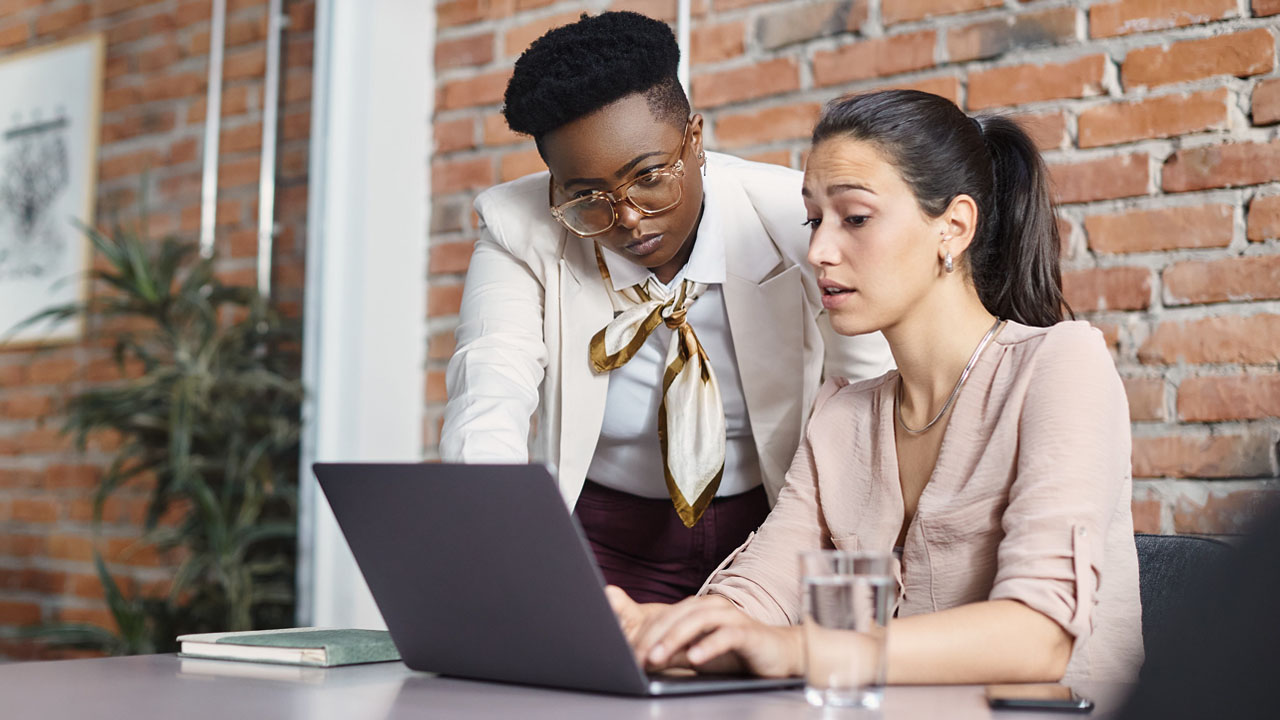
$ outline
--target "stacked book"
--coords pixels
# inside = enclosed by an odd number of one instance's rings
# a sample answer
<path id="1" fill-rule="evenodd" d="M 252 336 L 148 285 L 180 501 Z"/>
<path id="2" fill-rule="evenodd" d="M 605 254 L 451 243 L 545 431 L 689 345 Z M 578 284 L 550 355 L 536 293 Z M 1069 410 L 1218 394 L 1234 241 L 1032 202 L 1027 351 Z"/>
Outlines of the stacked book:
<path id="1" fill-rule="evenodd" d="M 393 661 L 399 660 L 400 656 L 388 632 L 379 630 L 312 628 L 292 628 L 277 630 L 242 632 L 190 634 L 177 637 L 181 645 L 179 657 L 201 658 L 322 667 Z"/>

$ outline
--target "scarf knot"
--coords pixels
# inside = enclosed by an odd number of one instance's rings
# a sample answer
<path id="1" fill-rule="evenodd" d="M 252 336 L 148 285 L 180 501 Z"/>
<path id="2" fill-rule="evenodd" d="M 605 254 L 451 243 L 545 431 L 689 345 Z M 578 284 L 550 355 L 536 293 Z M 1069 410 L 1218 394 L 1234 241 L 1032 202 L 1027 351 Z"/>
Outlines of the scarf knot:
<path id="1" fill-rule="evenodd" d="M 666 358 L 658 420 L 658 433 L 663 456 L 665 481 L 675 509 L 686 527 L 694 527 L 714 497 L 723 473 L 726 443 L 726 426 L 721 395 L 708 358 L 687 318 L 690 307 L 707 289 L 707 285 L 685 279 L 673 292 L 652 278 L 644 283 L 614 291 L 605 262 L 597 244 L 596 259 L 606 285 L 621 311 L 593 337 L 589 345 L 590 360 L 596 373 L 607 372 L 623 366 L 638 352 L 654 329 L 663 323 L 673 331 Z"/>

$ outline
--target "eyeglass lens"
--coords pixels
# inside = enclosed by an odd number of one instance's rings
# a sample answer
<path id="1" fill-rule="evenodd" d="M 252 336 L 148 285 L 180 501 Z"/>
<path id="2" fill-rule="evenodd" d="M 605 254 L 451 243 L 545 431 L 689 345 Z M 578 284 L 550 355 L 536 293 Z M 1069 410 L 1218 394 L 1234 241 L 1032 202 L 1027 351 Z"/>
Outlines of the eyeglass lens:
<path id="1" fill-rule="evenodd" d="M 669 209 L 679 202 L 681 190 L 680 178 L 666 173 L 655 173 L 641 178 L 624 191 L 623 197 L 646 213 L 658 213 Z M 574 202 L 563 208 L 565 222 L 576 231 L 585 233 L 598 232 L 608 228 L 614 221 L 613 204 L 607 197 L 593 196 Z"/>

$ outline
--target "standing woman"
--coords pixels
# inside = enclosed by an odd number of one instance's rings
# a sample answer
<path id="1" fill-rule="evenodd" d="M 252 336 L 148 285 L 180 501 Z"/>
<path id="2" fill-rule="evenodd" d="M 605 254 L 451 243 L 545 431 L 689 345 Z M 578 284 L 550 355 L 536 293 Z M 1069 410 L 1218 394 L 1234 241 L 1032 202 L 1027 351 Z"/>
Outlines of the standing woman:
<path id="1" fill-rule="evenodd" d="M 803 670 L 798 552 L 821 548 L 900 552 L 900 592 L 888 635 L 888 680 L 893 683 L 963 683 L 1127 679 L 1141 663 L 1142 649 L 1136 554 L 1131 514 L 1130 431 L 1125 393 L 1101 334 L 1083 322 L 1064 322 L 1058 259 L 1060 248 L 1044 165 L 1028 136 L 1009 119 L 993 116 L 970 118 L 944 98 L 915 91 L 889 91 L 844 99 L 829 105 L 815 130 L 803 190 L 812 234 L 809 251 L 834 328 L 843 335 L 883 331 L 899 368 L 875 380 L 826 384 L 771 516 L 728 566 L 710 578 L 704 594 L 667 609 L 635 604 L 614 589 L 610 595 L 639 656 L 653 668 L 686 661 L 698 667 L 742 667 L 764 675 L 797 674 Z"/>
<path id="2" fill-rule="evenodd" d="M 483 229 L 470 263 L 447 381 L 449 399 L 441 441 L 443 459 L 454 462 L 547 462 L 556 469 L 563 498 L 578 516 L 606 579 L 645 601 L 672 602 L 692 594 L 720 561 L 763 521 L 777 492 L 825 373 L 874 378 L 892 366 L 881 336 L 824 339 L 829 330 L 812 270 L 804 260 L 807 239 L 797 171 L 704 152 L 702 116 L 693 115 L 676 75 L 679 50 L 667 25 L 634 13 L 612 11 L 553 30 L 532 44 L 517 62 L 506 92 L 505 118 L 512 130 L 532 136 L 550 171 L 491 188 L 475 200 Z"/>

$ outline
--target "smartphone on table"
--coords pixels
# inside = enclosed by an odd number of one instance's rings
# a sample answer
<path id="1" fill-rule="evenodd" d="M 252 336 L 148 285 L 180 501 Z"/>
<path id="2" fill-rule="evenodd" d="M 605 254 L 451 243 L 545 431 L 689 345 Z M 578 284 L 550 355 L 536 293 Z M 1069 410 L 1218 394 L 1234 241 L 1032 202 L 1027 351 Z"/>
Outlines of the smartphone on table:
<path id="1" fill-rule="evenodd" d="M 985 690 L 989 706 L 994 709 L 1038 710 L 1089 713 L 1095 708 L 1093 702 L 1077 693 L 1070 687 L 1054 683 L 1032 684 L 1023 684 L 989 685 Z"/>

